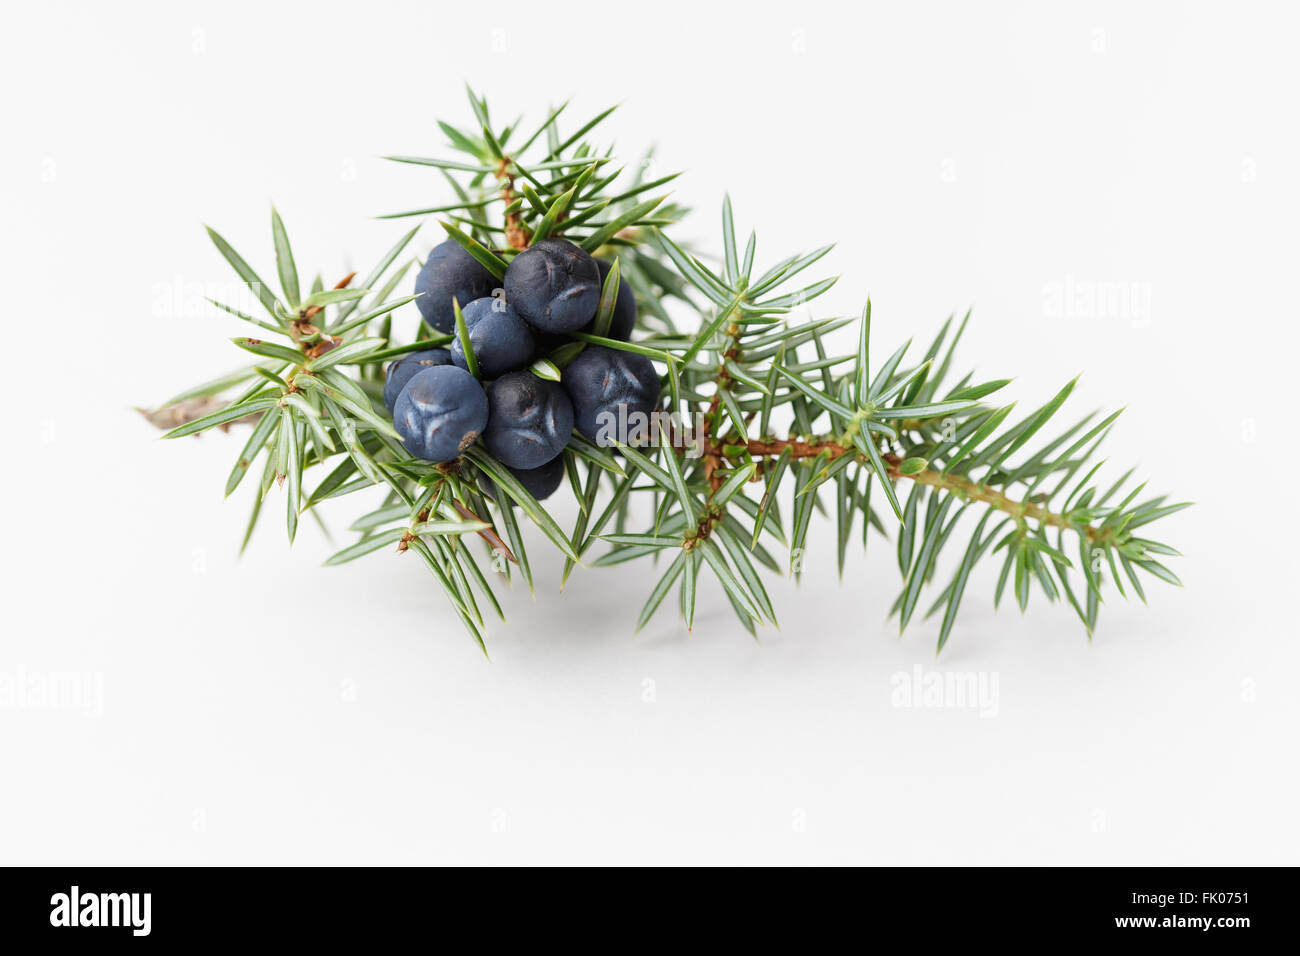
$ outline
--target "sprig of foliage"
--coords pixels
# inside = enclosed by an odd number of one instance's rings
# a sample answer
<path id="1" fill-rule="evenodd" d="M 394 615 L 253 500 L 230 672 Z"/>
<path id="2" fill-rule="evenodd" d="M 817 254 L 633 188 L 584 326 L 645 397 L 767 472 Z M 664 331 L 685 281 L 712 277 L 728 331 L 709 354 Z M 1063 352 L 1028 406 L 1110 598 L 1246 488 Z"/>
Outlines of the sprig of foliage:
<path id="1" fill-rule="evenodd" d="M 596 329 L 605 329 L 620 282 L 636 292 L 643 329 L 631 344 L 588 335 L 536 363 L 535 374 L 554 378 L 586 342 L 637 351 L 659 361 L 673 418 L 657 423 L 657 441 L 611 451 L 575 435 L 563 463 L 579 514 L 569 530 L 478 444 L 453 463 L 436 465 L 407 456 L 379 400 L 385 361 L 451 340 L 422 326 L 413 343 L 395 344 L 391 316 L 415 297 L 391 297 L 413 262 L 401 260 L 417 229 L 400 238 L 358 288 L 347 278 L 326 290 L 319 276 L 304 296 L 284 223 L 272 210 L 272 237 L 281 295 L 273 292 L 217 232 L 208 233 L 267 315 L 254 317 L 222 302 L 216 306 L 278 337 L 233 340 L 257 359 L 236 372 L 185 392 L 168 404 L 231 395 L 227 405 L 167 432 L 168 439 L 248 420 L 253 428 L 225 485 L 228 496 L 264 458 L 245 546 L 272 486 L 286 486 L 286 522 L 291 541 L 300 518 L 330 500 L 380 486 L 378 505 L 351 525 L 358 539 L 326 561 L 337 565 L 385 548 L 417 553 L 469 632 L 485 648 L 486 619 L 503 614 L 492 581 L 518 573 L 530 588 L 535 584 L 520 524 L 529 521 L 565 556 L 564 578 L 578 565 L 603 566 L 649 557 L 665 557 L 636 623 L 643 628 L 674 588 L 686 625 L 692 625 L 702 570 L 720 587 L 748 631 L 776 620 L 764 573 L 802 574 L 813 512 L 835 516 L 835 558 L 842 577 L 852 537 L 894 533 L 901 587 L 891 609 L 903 630 L 921 609 L 940 618 L 938 648 L 948 641 L 974 569 L 985 558 L 997 564 L 995 604 L 1010 590 L 1022 611 L 1036 589 L 1050 602 L 1066 600 L 1092 634 L 1105 591 L 1145 598 L 1143 578 L 1180 583 L 1161 560 L 1178 552 L 1151 538 L 1151 524 L 1185 507 L 1131 484 L 1132 471 L 1110 484 L 1100 482 L 1097 450 L 1120 414 L 1089 413 L 1062 430 L 1056 420 L 1075 383 L 1025 415 L 996 399 L 1009 380 L 953 376 L 954 355 L 970 316 L 946 321 L 919 357 L 907 342 L 880 361 L 873 357 L 870 301 L 859 316 L 813 319 L 796 315 L 837 281 L 805 275 L 832 247 L 787 257 L 759 273 L 756 236 L 738 243 L 730 199 L 722 203 L 722 251 L 713 261 L 673 241 L 665 230 L 687 212 L 657 192 L 676 175 L 646 178 L 647 161 L 627 175 L 610 153 L 586 141 L 610 109 L 565 136 L 559 126 L 567 104 L 550 111 L 540 127 L 494 126 L 486 102 L 470 90 L 471 127 L 438 123 L 457 159 L 391 158 L 438 170 L 455 200 L 391 217 L 438 217 L 443 229 L 499 277 L 517 252 L 544 237 L 563 236 L 616 262 L 604 289 Z M 856 323 L 856 349 L 832 352 L 827 337 Z"/>

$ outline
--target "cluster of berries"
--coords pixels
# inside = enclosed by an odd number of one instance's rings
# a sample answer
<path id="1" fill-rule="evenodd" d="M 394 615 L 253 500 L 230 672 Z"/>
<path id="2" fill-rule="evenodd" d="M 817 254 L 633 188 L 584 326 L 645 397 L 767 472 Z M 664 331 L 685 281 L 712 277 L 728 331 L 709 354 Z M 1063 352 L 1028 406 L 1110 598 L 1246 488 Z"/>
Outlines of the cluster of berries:
<path id="1" fill-rule="evenodd" d="M 572 340 L 570 332 L 592 332 L 604 281 L 612 266 L 564 239 L 543 239 L 514 257 L 507 269 L 502 290 L 491 273 L 452 239 L 434 248 L 416 279 L 417 302 L 425 323 L 438 332 L 456 333 L 454 301 L 459 303 L 479 378 L 473 376 L 459 336 L 449 347 L 410 353 L 389 366 L 383 397 L 408 453 L 433 462 L 450 462 L 481 437 L 485 447 L 539 500 L 554 492 L 564 474 L 561 453 L 575 430 L 591 441 L 601 441 L 604 422 L 626 420 L 634 412 L 648 417 L 660 401 L 660 380 L 648 358 L 634 353 L 589 344 L 563 368 L 559 383 L 536 376 L 528 367 L 539 357 Z M 634 293 L 621 282 L 606 338 L 628 341 L 637 320 Z"/>

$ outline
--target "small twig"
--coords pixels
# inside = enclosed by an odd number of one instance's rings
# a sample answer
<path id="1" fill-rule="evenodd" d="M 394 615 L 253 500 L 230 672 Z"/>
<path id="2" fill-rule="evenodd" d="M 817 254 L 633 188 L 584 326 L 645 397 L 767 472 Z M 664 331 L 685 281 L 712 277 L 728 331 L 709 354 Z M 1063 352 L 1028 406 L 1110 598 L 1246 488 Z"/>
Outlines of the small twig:
<path id="1" fill-rule="evenodd" d="M 493 549 L 502 553 L 512 562 L 519 566 L 519 561 L 511 550 L 495 531 L 490 522 L 480 517 L 458 500 L 454 499 L 452 503 L 454 508 L 462 517 L 488 524 L 489 528 L 478 530 L 477 534 L 489 543 Z"/>
<path id="2" fill-rule="evenodd" d="M 516 211 L 505 215 L 505 233 L 507 241 L 511 248 L 522 250 L 528 248 L 530 237 L 528 230 L 523 224 L 521 215 Z M 514 191 L 514 178 L 508 171 L 511 158 L 507 156 L 502 159 L 497 168 L 496 176 L 502 183 L 501 197 L 507 208 L 515 202 L 517 197 Z"/>
<path id="3" fill-rule="evenodd" d="M 303 314 L 303 320 L 309 322 L 318 314 L 323 310 L 324 306 L 314 306 L 307 309 Z M 339 281 L 333 288 L 335 290 L 345 289 L 356 275 L 356 272 L 352 272 Z"/>
<path id="4" fill-rule="evenodd" d="M 919 483 L 949 491 L 966 500 L 981 501 L 1019 520 L 1031 519 L 1042 524 L 1081 532 L 1091 541 L 1100 540 L 1104 529 L 1090 525 L 1081 527 L 1070 521 L 1066 515 L 1054 512 L 1028 501 L 1019 501 L 994 488 L 962 476 L 948 474 L 928 468 L 916 474 L 902 475 L 898 468 L 905 459 L 895 454 L 885 451 L 881 456 L 892 478 L 908 478 Z M 763 457 L 778 456 L 788 448 L 792 459 L 802 459 L 827 454 L 831 461 L 851 452 L 861 461 L 866 461 L 865 456 L 832 440 L 826 439 L 809 442 L 793 439 L 750 440 L 745 448 L 750 455 Z"/>
<path id="5" fill-rule="evenodd" d="M 216 412 L 228 405 L 227 401 L 212 397 L 203 397 L 190 399 L 152 410 L 143 408 L 136 409 L 145 419 L 160 430 L 169 431 Z M 234 425 L 255 424 L 263 415 L 259 412 L 216 426 L 225 433 Z"/>

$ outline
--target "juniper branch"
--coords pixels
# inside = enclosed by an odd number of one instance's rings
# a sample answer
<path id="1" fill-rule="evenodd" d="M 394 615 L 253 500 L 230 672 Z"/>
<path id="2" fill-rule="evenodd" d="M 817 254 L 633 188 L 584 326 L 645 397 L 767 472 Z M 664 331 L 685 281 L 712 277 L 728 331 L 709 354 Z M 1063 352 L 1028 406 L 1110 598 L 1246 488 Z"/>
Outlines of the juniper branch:
<path id="1" fill-rule="evenodd" d="M 1132 472 L 1103 485 L 1096 453 L 1119 413 L 1095 421 L 1091 414 L 1035 448 L 1033 442 L 1069 398 L 1073 383 L 1013 425 L 1006 425 L 1014 406 L 987 403 L 1008 381 L 947 380 L 968 316 L 944 324 L 918 362 L 906 364 L 909 342 L 878 363 L 871 358 L 871 302 L 859 316 L 792 321 L 791 312 L 827 292 L 836 278 L 800 279 L 831 247 L 790 256 L 758 274 L 755 235 L 738 244 L 731 200 L 722 202 L 722 252 L 708 260 L 665 233 L 687 210 L 652 194 L 676 176 L 645 176 L 645 163 L 626 182 L 611 153 L 587 141 L 609 110 L 562 136 L 560 106 L 521 143 L 517 127 L 496 128 L 486 102 L 470 90 L 471 127 L 439 123 L 458 159 L 392 157 L 438 171 L 452 198 L 388 218 L 437 215 L 445 231 L 499 277 L 514 256 L 542 237 L 562 236 L 617 263 L 617 280 L 634 290 L 641 314 L 640 336 L 627 343 L 581 334 L 534 365 L 536 374 L 555 376 L 589 343 L 649 355 L 663 370 L 663 395 L 680 417 L 618 445 L 621 457 L 576 433 L 564 454 L 565 473 L 579 508 L 570 532 L 479 444 L 438 466 L 407 455 L 379 399 L 386 361 L 449 341 L 415 322 L 416 339 L 404 344 L 392 335 L 393 318 L 415 297 L 392 298 L 411 261 L 399 262 L 417 229 L 399 239 L 356 290 L 351 275 L 327 290 L 318 275 L 304 297 L 284 222 L 272 211 L 272 236 L 282 295 L 275 295 L 225 239 L 209 229 L 213 242 L 253 294 L 249 312 L 221 302 L 216 307 L 258 327 L 258 337 L 234 340 L 255 362 L 179 395 L 150 417 L 178 437 L 245 422 L 253 427 L 225 484 L 230 495 L 264 457 L 245 545 L 272 487 L 284 487 L 290 540 L 304 511 L 315 515 L 329 500 L 380 488 L 377 506 L 352 523 L 359 539 L 326 561 L 337 565 L 382 549 L 416 552 L 466 628 L 485 651 L 486 609 L 503 616 L 492 582 L 519 573 L 531 589 L 534 577 L 522 526 L 531 523 L 565 558 L 564 576 L 581 563 L 596 567 L 662 555 L 668 558 L 636 622 L 643 628 L 675 587 L 685 624 L 692 625 L 703 569 L 717 583 L 747 630 L 776 618 L 760 572 L 801 571 L 814 511 L 835 516 L 837 567 L 844 574 L 849 536 L 860 521 L 862 541 L 893 524 L 902 587 L 891 609 L 906 628 L 967 512 L 976 523 L 928 613 L 943 611 L 937 646 L 949 640 L 972 571 L 985 557 L 1002 554 L 994 601 L 1010 586 L 1022 610 L 1036 587 L 1051 602 L 1064 597 L 1092 633 L 1105 587 L 1144 598 L 1142 575 L 1177 584 L 1177 577 L 1157 559 L 1177 552 L 1149 537 L 1148 527 L 1185 507 L 1129 485 Z M 838 331 L 856 332 L 857 349 L 837 354 L 830 345 Z M 785 567 L 767 548 L 775 541 L 790 552 Z M 1066 553 L 1065 535 L 1076 535 L 1077 560 Z M 469 545 L 482 545 L 488 572 Z M 305 479 L 323 474 L 308 492 Z"/>

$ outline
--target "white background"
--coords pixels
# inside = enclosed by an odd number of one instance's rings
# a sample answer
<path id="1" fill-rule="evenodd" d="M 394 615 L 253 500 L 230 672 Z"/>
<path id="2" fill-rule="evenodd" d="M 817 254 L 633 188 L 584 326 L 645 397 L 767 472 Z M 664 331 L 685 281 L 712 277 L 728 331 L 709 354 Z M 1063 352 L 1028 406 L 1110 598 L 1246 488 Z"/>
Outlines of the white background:
<path id="1" fill-rule="evenodd" d="M 1294 386 L 1299 141 L 1294 13 L 1285 3 L 722 5 L 222 4 L 42 4 L 6 11 L 0 67 L 5 99 L 0 174 L 5 329 L 1 675 L 11 688 L 0 714 L 0 863 L 458 862 L 1297 863 Z M 699 210 L 677 233 L 716 247 L 720 194 L 731 191 L 741 229 L 759 228 L 760 264 L 837 239 L 825 268 L 843 276 L 815 314 L 849 313 L 873 296 L 877 355 L 975 305 L 961 356 L 1029 407 L 1084 372 L 1063 424 L 1093 407 L 1128 407 L 1105 449 L 1112 462 L 1199 506 L 1164 523 L 1185 589 L 1149 586 L 1150 606 L 1110 600 L 1091 645 L 1066 605 L 992 611 L 992 567 L 978 574 L 949 647 L 935 660 L 936 621 L 915 625 L 901 641 L 885 614 L 898 588 L 891 546 L 879 541 L 836 581 L 832 529 L 818 525 L 804 583 L 769 581 L 783 626 L 753 642 L 710 588 L 690 636 L 667 607 L 640 636 L 631 625 L 651 581 L 644 565 L 580 572 L 557 594 L 559 566 L 538 538 L 539 594 L 509 593 L 485 662 L 416 560 L 381 554 L 338 570 L 319 566 L 332 547 L 309 527 L 288 551 L 277 496 L 248 555 L 235 559 L 248 499 L 220 494 L 239 435 L 163 443 L 134 411 L 242 361 L 225 338 L 245 331 L 199 304 L 194 289 L 229 291 L 231 276 L 200 228 L 216 226 L 267 276 L 274 272 L 267 217 L 273 199 L 288 223 L 302 273 L 365 270 L 405 227 L 373 216 L 447 200 L 437 174 L 376 157 L 442 150 L 434 119 L 468 120 L 463 81 L 479 86 L 503 118 L 573 96 L 576 118 L 625 100 L 606 130 L 629 160 L 657 141 L 661 169 L 686 168 L 675 195 Z M 892 683 L 915 669 L 998 681 L 992 709 L 894 707 Z M 1135 309 L 1052 308 L 1052 293 L 1067 288 L 1137 290 Z M 14 683 L 87 673 L 89 698 L 49 708 Z M 422 252 L 440 238 L 432 222 L 416 240 Z"/>

